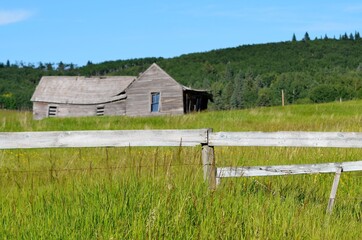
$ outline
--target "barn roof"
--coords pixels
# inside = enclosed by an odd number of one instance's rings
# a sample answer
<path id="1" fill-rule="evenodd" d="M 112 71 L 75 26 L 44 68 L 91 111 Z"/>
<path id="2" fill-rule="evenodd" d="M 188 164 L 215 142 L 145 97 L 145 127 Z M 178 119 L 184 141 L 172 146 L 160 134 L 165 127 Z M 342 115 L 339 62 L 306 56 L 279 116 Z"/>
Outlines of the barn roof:
<path id="1" fill-rule="evenodd" d="M 97 104 L 111 102 L 126 98 L 125 89 L 134 81 L 136 77 L 130 76 L 118 76 L 96 77 L 90 77 L 90 78 L 78 76 L 43 76 L 41 79 L 30 101 L 75 104 Z"/>
<path id="2" fill-rule="evenodd" d="M 169 78 L 170 79 L 175 82 L 175 84 L 179 85 L 183 90 L 184 91 L 192 92 L 201 94 L 205 94 L 206 95 L 210 97 L 208 98 L 212 98 L 212 96 L 209 92 L 208 90 L 196 89 L 191 88 L 183 85 L 178 82 L 165 71 L 159 66 L 155 63 L 153 63 L 145 72 L 141 74 L 139 78 L 141 78 L 143 74 L 154 67 L 155 68 L 157 68 L 157 70 L 162 72 L 164 74 L 168 76 Z"/>

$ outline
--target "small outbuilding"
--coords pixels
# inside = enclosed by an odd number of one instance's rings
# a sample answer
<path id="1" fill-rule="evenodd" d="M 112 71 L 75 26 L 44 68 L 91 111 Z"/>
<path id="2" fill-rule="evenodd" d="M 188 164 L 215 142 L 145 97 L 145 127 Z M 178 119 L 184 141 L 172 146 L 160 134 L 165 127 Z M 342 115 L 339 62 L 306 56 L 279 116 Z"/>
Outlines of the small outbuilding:
<path id="1" fill-rule="evenodd" d="M 82 77 L 78 76 L 46 76 L 42 77 L 31 99 L 33 103 L 33 113 L 34 119 L 40 119 L 48 117 L 65 117 L 88 116 L 117 115 L 138 116 L 145 116 L 175 114 L 183 114 L 195 111 L 201 111 L 207 109 L 208 101 L 212 99 L 212 95 L 204 90 L 196 90 L 181 85 L 156 64 L 154 63 L 143 73 L 138 76 L 140 77 L 128 76 Z"/>

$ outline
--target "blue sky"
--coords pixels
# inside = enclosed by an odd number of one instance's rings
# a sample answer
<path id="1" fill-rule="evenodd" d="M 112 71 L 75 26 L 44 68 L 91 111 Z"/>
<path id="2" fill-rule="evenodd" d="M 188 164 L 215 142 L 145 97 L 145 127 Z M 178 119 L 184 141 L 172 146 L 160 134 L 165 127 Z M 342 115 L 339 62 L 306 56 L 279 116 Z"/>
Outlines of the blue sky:
<path id="1" fill-rule="evenodd" d="M 155 0 L 151 1 L 141 0 L 90 0 L 86 1 L 76 0 L 49 1 L 41 0 L 13 0 L 0 3 L 0 62 L 11 62 L 40 63 L 57 63 L 61 61 L 82 66 L 89 60 L 95 63 L 111 60 L 150 57 L 172 57 L 184 54 L 242 45 L 286 41 L 291 40 L 294 32 L 300 40 L 307 31 L 311 38 L 327 35 L 331 37 L 346 33 L 362 32 L 362 1 L 341 1 L 331 0 L 327 1 L 309 0 L 300 1 L 262 0 L 249 1 L 239 0 L 189 0 L 177 1 Z"/>

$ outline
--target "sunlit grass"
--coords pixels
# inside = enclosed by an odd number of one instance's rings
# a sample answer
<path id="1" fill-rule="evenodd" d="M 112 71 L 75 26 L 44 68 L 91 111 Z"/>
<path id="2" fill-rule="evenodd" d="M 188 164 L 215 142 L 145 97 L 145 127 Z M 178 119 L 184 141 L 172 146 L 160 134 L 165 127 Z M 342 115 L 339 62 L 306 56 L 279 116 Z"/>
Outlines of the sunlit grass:
<path id="1" fill-rule="evenodd" d="M 7 239 L 361 239 L 362 209 L 362 173 L 343 173 L 338 190 L 336 204 L 332 215 L 325 214 L 334 174 L 322 174 L 253 178 L 223 179 L 217 191 L 209 191 L 203 180 L 200 147 L 163 147 L 127 148 L 84 148 L 64 149 L 0 150 L 0 239 Z M 350 102 L 315 105 L 302 105 L 244 110 L 199 113 L 182 116 L 174 116 L 143 118 L 119 117 L 100 117 L 33 120 L 30 112 L 0 111 L 0 131 L 37 131 L 139 129 L 182 129 L 211 128 L 215 131 L 362 131 L 362 101 Z M 362 149 L 247 147 L 216 147 L 215 152 L 217 166 L 242 166 L 335 162 L 362 160 Z"/>

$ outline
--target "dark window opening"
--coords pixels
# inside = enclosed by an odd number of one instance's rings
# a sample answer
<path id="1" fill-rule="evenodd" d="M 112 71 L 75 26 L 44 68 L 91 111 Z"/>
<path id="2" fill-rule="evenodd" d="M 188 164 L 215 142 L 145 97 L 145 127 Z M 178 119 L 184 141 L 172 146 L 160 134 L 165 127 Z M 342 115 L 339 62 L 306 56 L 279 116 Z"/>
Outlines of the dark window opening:
<path id="1" fill-rule="evenodd" d="M 153 92 L 155 93 L 151 93 L 151 112 L 159 112 L 160 102 L 160 93 L 158 92 Z"/>
<path id="2" fill-rule="evenodd" d="M 57 106 L 49 106 L 48 111 L 48 115 L 49 117 L 56 116 L 57 112 Z"/>
<path id="3" fill-rule="evenodd" d="M 105 106 L 98 106 L 96 110 L 96 115 L 99 116 L 103 116 L 104 114 L 104 112 Z"/>

